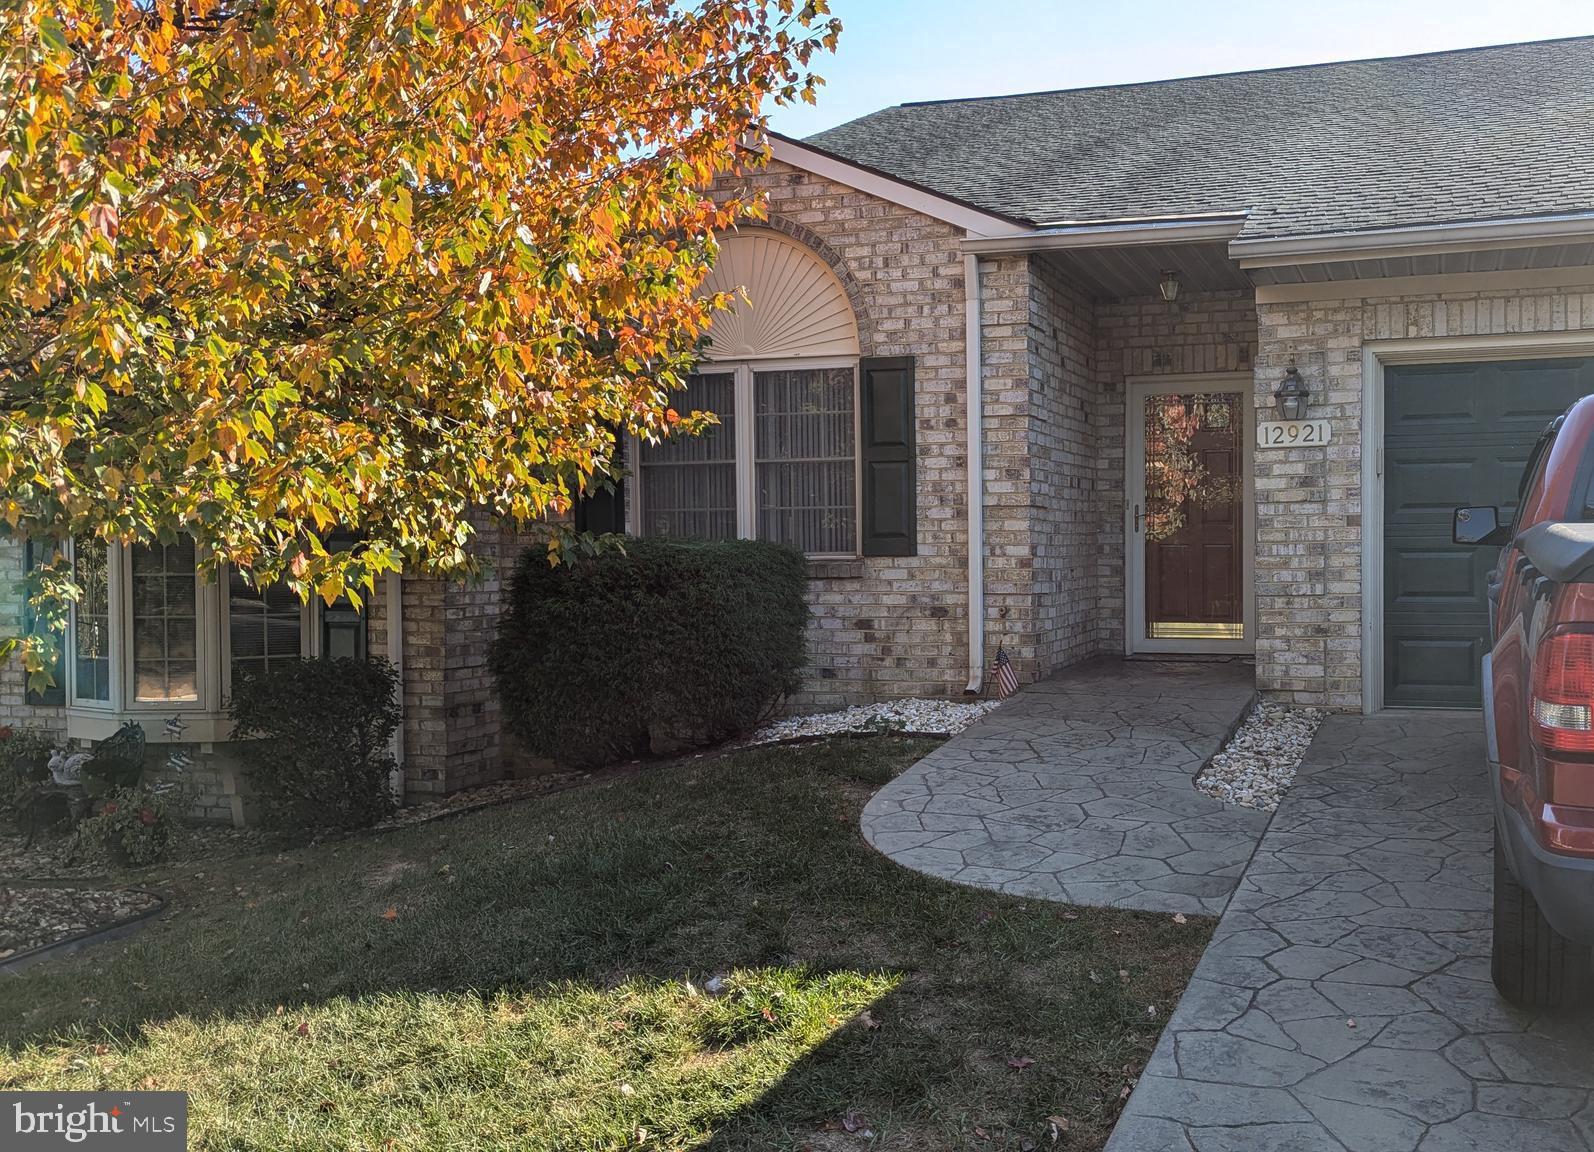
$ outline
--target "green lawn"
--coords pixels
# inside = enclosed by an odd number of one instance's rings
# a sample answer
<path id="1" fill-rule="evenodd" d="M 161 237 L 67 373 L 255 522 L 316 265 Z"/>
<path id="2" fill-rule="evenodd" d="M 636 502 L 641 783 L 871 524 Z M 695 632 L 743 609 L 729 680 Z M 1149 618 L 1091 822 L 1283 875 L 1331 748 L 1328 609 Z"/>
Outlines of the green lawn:
<path id="1" fill-rule="evenodd" d="M 1069 1120 L 1057 1148 L 1099 1148 L 1210 932 L 1210 922 L 1176 923 L 1166 915 L 1080 910 L 986 894 L 916 875 L 891 864 L 861 841 L 856 816 L 870 793 L 932 745 L 884 737 L 751 751 L 684 763 L 395 833 L 288 852 L 170 867 L 144 879 L 172 892 L 180 912 L 131 939 L 0 982 L 0 1088 L 175 1088 L 189 1091 L 194 1149 L 836 1149 L 1051 1148 L 1050 1116 Z"/>

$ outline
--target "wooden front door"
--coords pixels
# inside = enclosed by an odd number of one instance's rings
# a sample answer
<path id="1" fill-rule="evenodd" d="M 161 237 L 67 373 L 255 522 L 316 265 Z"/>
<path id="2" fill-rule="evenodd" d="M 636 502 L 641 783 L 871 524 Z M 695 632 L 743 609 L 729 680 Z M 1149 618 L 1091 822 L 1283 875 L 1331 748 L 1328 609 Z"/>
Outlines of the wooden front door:
<path id="1" fill-rule="evenodd" d="M 1146 391 L 1135 397 L 1131 433 L 1138 438 L 1131 489 L 1133 506 L 1131 594 L 1131 651 L 1235 651 L 1248 643 L 1246 613 L 1249 546 L 1246 476 L 1249 423 L 1245 389 Z"/>

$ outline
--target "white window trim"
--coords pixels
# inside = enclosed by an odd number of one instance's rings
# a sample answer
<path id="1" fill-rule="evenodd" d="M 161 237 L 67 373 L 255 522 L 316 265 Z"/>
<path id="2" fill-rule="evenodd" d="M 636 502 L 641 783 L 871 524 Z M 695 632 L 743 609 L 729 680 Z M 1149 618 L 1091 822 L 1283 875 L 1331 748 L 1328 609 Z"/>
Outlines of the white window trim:
<path id="1" fill-rule="evenodd" d="M 853 381 L 854 540 L 851 552 L 805 553 L 812 560 L 850 560 L 862 556 L 862 523 L 861 382 L 861 360 L 857 357 L 803 357 L 728 361 L 704 360 L 697 365 L 694 375 L 734 375 L 736 423 L 734 453 L 737 499 L 737 538 L 757 539 L 756 410 L 754 374 L 764 372 L 850 369 Z M 631 536 L 643 536 L 641 518 L 643 489 L 641 455 L 644 445 L 638 437 L 632 437 L 628 446 L 632 463 L 627 471 L 626 526 Z"/>

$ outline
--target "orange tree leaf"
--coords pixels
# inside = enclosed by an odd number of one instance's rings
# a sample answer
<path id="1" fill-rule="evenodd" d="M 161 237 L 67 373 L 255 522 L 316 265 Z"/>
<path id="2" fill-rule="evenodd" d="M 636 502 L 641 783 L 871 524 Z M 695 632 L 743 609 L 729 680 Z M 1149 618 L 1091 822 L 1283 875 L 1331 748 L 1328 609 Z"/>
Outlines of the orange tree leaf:
<path id="1" fill-rule="evenodd" d="M 698 297 L 721 232 L 763 211 L 756 191 L 715 198 L 709 183 L 760 163 L 767 107 L 812 91 L 811 57 L 833 46 L 839 27 L 822 3 L 781 0 L 385 0 L 206 0 L 16 0 L 0 8 L 0 115 L 0 530 L 33 535 L 93 534 L 126 542 L 192 533 L 211 562 L 236 564 L 260 584 L 284 577 L 301 596 L 367 586 L 394 568 L 450 577 L 474 570 L 471 537 L 484 516 L 529 523 L 563 511 L 591 483 L 606 481 L 619 436 L 693 433 L 703 422 L 672 422 L 666 404 L 724 299 Z M 362 541 L 348 552 L 324 550 L 314 538 L 331 521 Z M 39 594 L 64 605 L 76 591 L 69 574 Z M 17 646 L 39 657 L 34 636 Z"/>

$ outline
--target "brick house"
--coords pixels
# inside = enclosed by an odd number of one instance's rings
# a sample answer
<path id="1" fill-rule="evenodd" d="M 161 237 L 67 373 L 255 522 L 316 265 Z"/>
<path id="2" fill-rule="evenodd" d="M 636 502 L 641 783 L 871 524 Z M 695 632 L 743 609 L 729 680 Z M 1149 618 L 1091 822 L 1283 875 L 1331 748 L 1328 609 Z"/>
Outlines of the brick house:
<path id="1" fill-rule="evenodd" d="M 1514 503 L 1516 475 L 1544 425 L 1594 382 L 1594 37 L 1401 58 L 889 108 L 802 141 L 772 137 L 770 163 L 745 178 L 768 193 L 769 221 L 724 238 L 714 286 L 745 290 L 746 301 L 716 322 L 708 355 L 682 404 L 723 416 L 708 436 L 632 452 L 618 516 L 632 533 L 776 537 L 812 556 L 812 668 L 800 707 L 817 708 L 891 696 L 979 693 L 998 643 L 1026 681 L 1094 655 L 1251 657 L 1259 691 L 1298 702 L 1355 710 L 1476 704 L 1490 557 L 1448 544 L 1452 505 Z M 403 756 L 409 791 L 448 791 L 498 775 L 503 755 L 484 657 L 499 599 L 494 580 L 468 590 L 394 578 L 358 621 L 200 584 L 182 608 L 194 637 L 182 658 L 186 700 L 137 698 L 131 594 L 142 574 L 178 572 L 191 558 L 131 550 L 105 558 L 104 596 L 80 610 L 64 700 L 24 703 L 18 671 L 5 669 L 0 714 L 91 738 L 125 715 L 193 712 L 191 734 L 216 764 L 211 814 L 240 812 L 217 711 L 231 661 L 357 647 L 398 661 L 405 674 Z M 488 529 L 479 543 L 504 571 L 518 541 Z M 97 628 L 113 639 L 85 656 L 79 639 Z"/>

